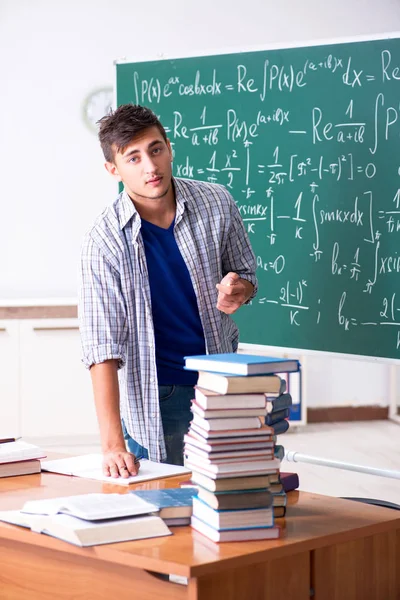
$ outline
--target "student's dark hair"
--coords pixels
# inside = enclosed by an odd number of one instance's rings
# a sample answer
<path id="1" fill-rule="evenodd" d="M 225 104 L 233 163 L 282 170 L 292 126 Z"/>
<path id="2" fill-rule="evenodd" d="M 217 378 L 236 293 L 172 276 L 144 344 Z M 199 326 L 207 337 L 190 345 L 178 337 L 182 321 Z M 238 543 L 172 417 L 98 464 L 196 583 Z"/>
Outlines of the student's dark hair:
<path id="1" fill-rule="evenodd" d="M 104 156 L 107 162 L 113 162 L 114 158 L 115 152 L 123 152 L 124 150 L 138 134 L 151 127 L 157 127 L 166 142 L 167 138 L 164 128 L 155 114 L 149 108 L 138 105 L 130 104 L 120 105 L 115 111 L 112 111 L 98 121 L 100 127 L 98 136 Z"/>

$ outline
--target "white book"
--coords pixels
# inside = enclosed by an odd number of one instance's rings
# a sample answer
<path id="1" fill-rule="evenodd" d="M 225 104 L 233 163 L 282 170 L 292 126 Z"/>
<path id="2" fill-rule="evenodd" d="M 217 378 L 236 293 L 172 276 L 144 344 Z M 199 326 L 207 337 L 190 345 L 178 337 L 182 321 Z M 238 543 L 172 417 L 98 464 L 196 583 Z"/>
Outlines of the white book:
<path id="1" fill-rule="evenodd" d="M 265 394 L 263 393 L 226 394 L 221 395 L 216 392 L 195 387 L 195 398 L 198 405 L 205 410 L 208 409 L 223 409 L 228 408 L 232 409 L 253 408 L 265 408 Z"/>
<path id="2" fill-rule="evenodd" d="M 226 529 L 239 529 L 249 527 L 272 527 L 274 523 L 273 511 L 273 507 L 261 507 L 252 509 L 216 510 L 211 507 L 203 501 L 196 497 L 193 497 L 193 516 L 199 519 L 215 529 L 221 530 Z"/>
<path id="3" fill-rule="evenodd" d="M 214 478 L 217 476 L 240 476 L 240 474 L 246 475 L 268 473 L 272 473 L 280 469 L 280 461 L 275 458 L 268 460 L 263 459 L 259 460 L 240 460 L 235 463 L 220 464 L 212 463 L 207 463 L 200 457 L 191 454 L 186 460 L 185 463 L 192 469 L 201 473 L 209 475 L 209 477 Z"/>
<path id="4" fill-rule="evenodd" d="M 143 516 L 95 521 L 84 520 L 70 515 L 62 514 L 50 515 L 35 515 L 14 511 L 0 511 L 0 521 L 10 523 L 28 528 L 37 533 L 43 533 L 70 543 L 80 546 L 89 546 L 171 535 L 171 531 L 159 516 Z"/>
<path id="5" fill-rule="evenodd" d="M 16 462 L 34 459 L 44 458 L 47 454 L 41 448 L 35 445 L 20 440 L 12 442 L 0 443 L 0 464 L 7 463 Z"/>
<path id="6" fill-rule="evenodd" d="M 184 467 L 165 463 L 160 463 L 148 460 L 140 460 L 140 469 L 138 475 L 125 478 L 119 476 L 118 478 L 105 476 L 102 470 L 102 454 L 89 454 L 75 457 L 46 461 L 42 461 L 42 471 L 46 471 L 97 480 L 118 485 L 127 485 L 144 481 L 155 479 L 187 474 L 191 471 Z"/>
<path id="7" fill-rule="evenodd" d="M 194 401 L 192 401 L 191 408 L 192 413 L 195 414 L 204 419 L 227 418 L 248 417 L 252 417 L 265 416 L 267 413 L 266 407 L 260 408 L 245 408 L 235 409 L 227 407 L 220 409 L 204 409 L 200 406 Z"/>
<path id="8" fill-rule="evenodd" d="M 218 530 L 212 527 L 192 515 L 191 522 L 192 528 L 215 542 L 228 542 L 253 540 L 276 539 L 280 537 L 280 530 L 279 526 L 254 528 Z"/>
<path id="9" fill-rule="evenodd" d="M 195 455 L 201 457 L 204 462 L 209 463 L 221 461 L 232 462 L 237 462 L 238 460 L 246 460 L 246 458 L 250 458 L 250 460 L 257 457 L 265 458 L 269 458 L 273 456 L 274 452 L 272 448 L 267 448 L 252 450 L 237 450 L 218 452 L 211 452 L 205 451 L 193 445 L 186 443 L 185 446 L 185 455 L 191 457 L 189 456 Z"/>
<path id="10" fill-rule="evenodd" d="M 220 418 L 208 419 L 204 418 L 193 412 L 193 423 L 206 431 L 212 431 L 235 430 L 246 429 L 261 428 L 262 424 L 260 419 L 256 416 L 246 417 Z"/>
<path id="11" fill-rule="evenodd" d="M 61 497 L 29 501 L 25 502 L 21 510 L 22 513 L 49 515 L 54 515 L 58 513 L 68 514 L 83 519 L 89 520 L 112 519 L 130 516 L 148 514 L 159 510 L 157 506 L 131 494 L 113 494 L 91 493 L 66 497 Z"/>

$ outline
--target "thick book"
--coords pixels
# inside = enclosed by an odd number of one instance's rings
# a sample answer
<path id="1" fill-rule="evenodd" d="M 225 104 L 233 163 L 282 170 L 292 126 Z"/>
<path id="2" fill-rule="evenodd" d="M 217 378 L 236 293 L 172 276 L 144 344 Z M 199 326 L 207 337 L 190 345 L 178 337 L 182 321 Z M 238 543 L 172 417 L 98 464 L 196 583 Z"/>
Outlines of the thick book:
<path id="1" fill-rule="evenodd" d="M 266 488 L 262 490 L 231 491 L 217 492 L 211 492 L 203 487 L 199 486 L 197 496 L 201 500 L 215 510 L 248 509 L 261 507 L 268 508 L 272 506 L 272 493 Z"/>
<path id="2" fill-rule="evenodd" d="M 293 472 L 280 472 L 280 480 L 283 486 L 284 491 L 287 492 L 292 491 L 298 488 L 299 486 L 299 478 L 297 473 Z"/>
<path id="3" fill-rule="evenodd" d="M 272 494 L 273 500 L 273 506 L 276 507 L 280 507 L 285 506 L 286 508 L 287 502 L 287 496 L 286 492 L 282 490 L 281 492 Z"/>
<path id="4" fill-rule="evenodd" d="M 36 459 L 26 460 L 16 462 L 4 463 L 0 463 L 0 477 L 4 477 L 26 475 L 33 474 L 41 472 L 41 465 L 40 460 Z"/>
<path id="5" fill-rule="evenodd" d="M 156 506 L 159 516 L 164 519 L 191 517 L 192 511 L 193 497 L 197 494 L 197 490 L 193 488 L 171 488 L 169 489 L 131 491 L 129 495 L 148 502 Z"/>
<path id="6" fill-rule="evenodd" d="M 270 482 L 269 489 L 273 495 L 280 492 L 284 490 L 283 485 L 282 483 L 276 483 Z"/>
<path id="7" fill-rule="evenodd" d="M 273 447 L 250 450 L 236 450 L 217 452 L 213 451 L 210 453 L 186 442 L 184 450 L 185 454 L 189 456 L 192 454 L 196 455 L 210 462 L 217 461 L 221 459 L 244 460 L 242 459 L 257 457 L 272 458 L 276 455 Z"/>
<path id="8" fill-rule="evenodd" d="M 151 515 L 94 521 L 84 520 L 67 514 L 45 515 L 36 515 L 24 513 L 17 511 L 1 511 L 0 516 L 1 521 L 29 528 L 34 532 L 46 534 L 81 547 L 126 541 L 171 535 L 170 530 L 160 517 Z"/>
<path id="9" fill-rule="evenodd" d="M 266 397 L 264 393 L 223 394 L 195 386 L 195 399 L 198 406 L 205 410 L 213 410 L 229 408 L 230 409 L 255 409 L 259 408 L 264 409 L 266 405 Z"/>
<path id="10" fill-rule="evenodd" d="M 219 530 L 215 529 L 208 524 L 193 516 L 191 517 L 191 527 L 214 542 L 224 542 L 247 541 L 257 540 L 276 539 L 280 537 L 280 530 L 279 526 L 255 528 L 233 529 Z"/>
<path id="11" fill-rule="evenodd" d="M 270 398 L 266 397 L 266 413 L 270 414 L 283 409 L 290 408 L 292 405 L 292 398 L 291 394 L 287 393 L 283 393 L 275 398 Z"/>
<path id="12" fill-rule="evenodd" d="M 257 450 L 272 449 L 275 443 L 269 438 L 265 439 L 256 438 L 248 441 L 244 438 L 237 442 L 228 438 L 221 438 L 207 440 L 197 435 L 191 428 L 188 433 L 184 435 L 184 442 L 189 445 L 197 448 L 201 451 L 209 453 L 220 452 L 224 452 L 243 451 L 248 452 Z"/>
<path id="13" fill-rule="evenodd" d="M 249 527 L 269 527 L 273 526 L 273 511 L 272 506 L 249 509 L 223 510 L 215 510 L 197 497 L 193 497 L 193 516 L 207 523 L 212 527 L 219 530 L 226 529 L 231 529 Z"/>
<path id="14" fill-rule="evenodd" d="M 224 438 L 231 439 L 238 439 L 243 440 L 244 438 L 253 439 L 256 437 L 259 439 L 270 439 L 275 434 L 274 429 L 268 426 L 263 426 L 251 429 L 242 429 L 220 430 L 205 430 L 192 420 L 189 431 L 197 434 L 206 440 L 216 438 L 220 439 Z"/>
<path id="15" fill-rule="evenodd" d="M 268 474 L 279 470 L 280 461 L 276 459 L 268 460 L 239 461 L 235 463 L 225 464 L 214 464 L 205 463 L 204 459 L 199 459 L 191 454 L 190 459 L 186 459 L 185 463 L 191 471 L 196 470 L 212 478 L 239 476 L 240 475 L 245 476 L 249 475 Z"/>
<path id="16" fill-rule="evenodd" d="M 198 414 L 194 413 L 193 416 L 193 423 L 205 431 L 236 430 L 259 428 L 263 425 L 261 419 L 256 416 L 250 417 L 224 418 L 206 419 L 199 416 Z"/>
<path id="17" fill-rule="evenodd" d="M 275 506 L 273 507 L 274 519 L 278 518 L 282 518 L 285 517 L 286 513 L 286 506 L 281 506 L 275 507 Z"/>
<path id="18" fill-rule="evenodd" d="M 82 519 L 89 520 L 113 519 L 123 517 L 147 514 L 158 511 L 157 506 L 144 499 L 127 494 L 114 494 L 90 493 L 81 495 L 26 501 L 20 512 L 24 513 L 48 515 L 63 514 L 68 514 Z"/>
<path id="19" fill-rule="evenodd" d="M 105 476 L 102 470 L 102 462 L 103 458 L 102 454 L 89 454 L 75 457 L 48 461 L 42 461 L 42 470 L 57 473 L 102 481 L 110 484 L 125 485 L 161 478 L 179 475 L 184 475 L 189 472 L 185 467 L 141 459 L 139 473 L 135 476 L 131 476 L 126 478 L 120 477 L 117 478 Z"/>
<path id="20" fill-rule="evenodd" d="M 259 375 L 247 377 L 245 376 L 237 376 L 226 374 L 203 371 L 199 371 L 197 386 L 222 394 L 264 393 L 269 394 L 273 393 L 278 394 L 282 393 L 282 389 L 286 388 L 286 382 L 277 375 Z"/>
<path id="21" fill-rule="evenodd" d="M 234 456 L 224 457 L 220 457 L 213 455 L 204 456 L 194 452 L 190 452 L 190 450 L 185 449 L 185 455 L 188 461 L 193 462 L 201 458 L 202 463 L 205 467 L 208 465 L 215 465 L 221 467 L 224 465 L 234 465 L 239 463 L 241 464 L 244 460 L 248 463 L 253 462 L 251 463 L 259 464 L 260 461 L 267 461 L 271 460 L 276 457 L 273 452 L 260 454 L 260 455 L 253 454 L 245 457 Z"/>
<path id="22" fill-rule="evenodd" d="M 191 405 L 191 409 L 192 413 L 197 415 L 202 418 L 206 419 L 225 418 L 235 418 L 254 417 L 263 416 L 267 415 L 266 407 L 260 408 L 251 409 L 247 408 L 236 409 L 230 408 L 227 406 L 222 409 L 204 409 L 199 406 L 194 400 Z"/>
<path id="23" fill-rule="evenodd" d="M 21 440 L 10 442 L 5 442 L 0 444 L 0 464 L 6 463 L 17 462 L 26 460 L 39 459 L 43 458 L 47 455 L 41 448 L 33 444 L 28 443 Z"/>
<path id="24" fill-rule="evenodd" d="M 243 476 L 239 477 L 233 476 L 226 478 L 222 478 L 216 479 L 211 477 L 196 470 L 192 472 L 192 476 L 191 480 L 192 484 L 200 486 L 212 492 L 231 491 L 239 491 L 253 489 L 264 489 L 270 487 L 270 479 L 268 474 L 252 476 Z"/>
<path id="25" fill-rule="evenodd" d="M 214 372 L 221 373 L 239 375 L 258 375 L 273 374 L 281 372 L 295 372 L 299 370 L 299 360 L 246 354 L 230 353 L 225 353 L 221 354 L 216 354 L 189 356 L 185 357 L 185 368 L 189 370 Z"/>

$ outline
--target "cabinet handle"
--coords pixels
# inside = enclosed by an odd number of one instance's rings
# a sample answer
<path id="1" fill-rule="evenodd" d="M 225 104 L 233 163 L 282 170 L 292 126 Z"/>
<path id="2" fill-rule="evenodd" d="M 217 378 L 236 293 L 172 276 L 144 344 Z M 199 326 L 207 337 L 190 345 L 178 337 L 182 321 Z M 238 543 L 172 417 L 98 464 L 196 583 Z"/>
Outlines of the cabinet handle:
<path id="1" fill-rule="evenodd" d="M 0 332 L 5 332 L 8 330 L 5 328 L 0 328 Z"/>
<path id="2" fill-rule="evenodd" d="M 79 330 L 79 326 L 37 326 L 32 328 L 35 331 L 56 331 L 75 330 Z"/>

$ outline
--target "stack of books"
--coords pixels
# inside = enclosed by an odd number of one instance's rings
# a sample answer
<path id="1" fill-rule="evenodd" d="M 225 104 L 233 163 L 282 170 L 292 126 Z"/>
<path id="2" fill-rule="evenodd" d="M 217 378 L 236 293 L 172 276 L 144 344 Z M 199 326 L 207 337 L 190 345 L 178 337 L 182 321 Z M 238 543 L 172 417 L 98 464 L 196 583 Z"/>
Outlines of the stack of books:
<path id="1" fill-rule="evenodd" d="M 0 477 L 6 477 L 40 473 L 41 467 L 40 459 L 46 456 L 45 452 L 38 446 L 13 438 L 0 439 Z"/>
<path id="2" fill-rule="evenodd" d="M 273 539 L 279 537 L 279 527 L 274 524 L 274 516 L 285 516 L 286 496 L 279 475 L 279 470 L 283 447 L 275 445 L 276 437 L 275 424 L 281 424 L 279 433 L 286 431 L 288 411 L 291 401 L 290 395 L 285 393 L 285 379 L 276 374 L 299 370 L 299 361 L 240 354 L 219 354 L 185 358 L 187 369 L 200 371 L 192 406 L 193 418 L 188 432 L 185 436 L 185 464 L 192 472 L 192 483 L 198 487 L 198 495 L 193 500 L 192 527 L 215 541 L 231 541 L 261 539 Z M 273 416 L 279 411 L 279 419 Z"/>

